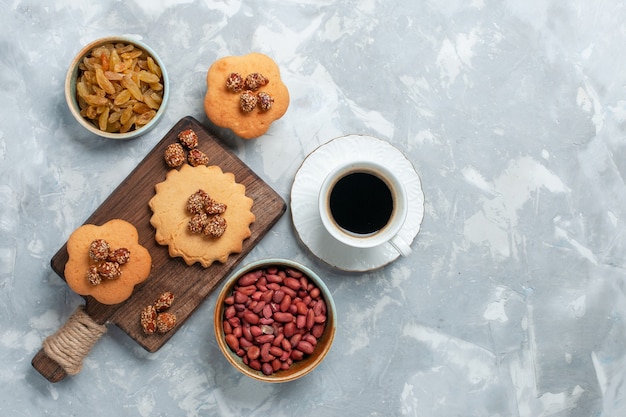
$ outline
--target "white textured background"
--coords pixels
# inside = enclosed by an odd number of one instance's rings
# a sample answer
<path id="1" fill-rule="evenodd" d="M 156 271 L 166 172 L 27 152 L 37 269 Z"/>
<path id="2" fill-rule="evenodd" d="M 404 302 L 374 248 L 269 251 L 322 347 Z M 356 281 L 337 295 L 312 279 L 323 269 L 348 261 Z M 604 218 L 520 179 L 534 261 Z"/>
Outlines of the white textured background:
<path id="1" fill-rule="evenodd" d="M 373 416 L 452 417 L 622 416 L 626 414 L 626 188 L 623 181 L 626 170 L 626 8 L 622 1 L 381 1 L 280 0 L 236 1 L 117 1 L 101 2 L 0 0 L 0 387 L 0 411 L 3 416 Z M 263 385 L 239 375 L 220 354 L 210 327 L 215 297 L 210 297 L 160 351 L 150 355 L 114 326 L 94 348 L 80 374 L 55 385 L 47 382 L 29 364 L 44 338 L 56 330 L 82 301 L 50 270 L 49 261 L 60 246 L 179 119 L 190 114 L 219 134 L 227 145 L 288 201 L 292 179 L 305 155 L 334 137 L 350 133 L 370 134 L 389 141 L 406 154 L 421 175 L 426 199 L 425 218 L 412 255 L 378 271 L 361 274 L 338 273 L 319 262 L 297 243 L 288 212 L 244 262 L 272 255 L 296 259 L 320 271 L 334 295 L 340 319 L 334 350 L 313 374 L 287 385 Z M 63 86 L 67 65 L 82 46 L 95 38 L 118 34 L 136 34 L 157 51 L 166 64 L 173 90 L 168 111 L 155 130 L 136 140 L 119 143 L 90 137 L 72 119 L 64 103 Z M 246 143 L 210 125 L 202 111 L 206 69 L 219 57 L 263 51 L 277 61 L 291 93 L 291 108 L 266 136 Z"/>

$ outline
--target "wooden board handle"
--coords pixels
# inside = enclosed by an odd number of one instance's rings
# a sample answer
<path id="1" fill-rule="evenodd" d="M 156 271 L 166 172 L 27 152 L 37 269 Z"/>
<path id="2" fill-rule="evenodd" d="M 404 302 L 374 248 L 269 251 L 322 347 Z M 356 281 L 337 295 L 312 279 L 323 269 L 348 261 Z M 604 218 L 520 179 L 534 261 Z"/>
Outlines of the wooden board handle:
<path id="1" fill-rule="evenodd" d="M 69 375 L 77 374 L 81 369 L 83 360 L 106 331 L 106 326 L 95 322 L 85 311 L 81 305 L 75 311 L 58 331 L 44 340 L 42 349 L 37 353 L 31 362 L 32 366 L 50 382 L 57 382 Z"/>

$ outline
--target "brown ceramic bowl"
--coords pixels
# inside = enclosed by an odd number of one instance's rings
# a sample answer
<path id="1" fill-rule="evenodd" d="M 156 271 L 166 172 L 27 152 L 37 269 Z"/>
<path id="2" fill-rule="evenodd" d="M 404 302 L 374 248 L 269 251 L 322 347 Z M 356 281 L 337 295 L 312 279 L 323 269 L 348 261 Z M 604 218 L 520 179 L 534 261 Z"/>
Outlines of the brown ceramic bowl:
<path id="1" fill-rule="evenodd" d="M 122 36 L 113 36 L 98 39 L 88 44 L 81 49 L 72 61 L 67 72 L 65 83 L 65 98 L 70 111 L 79 124 L 92 133 L 98 136 L 113 139 L 132 139 L 146 133 L 156 125 L 164 113 L 166 109 L 169 97 L 169 79 L 164 64 L 154 50 L 144 43 L 130 37 Z M 148 123 L 138 128 L 134 128 L 124 133 L 117 133 L 100 130 L 92 121 L 86 118 L 81 115 L 81 108 L 77 96 L 77 88 L 76 86 L 80 71 L 79 66 L 85 57 L 89 55 L 97 47 L 112 43 L 132 44 L 136 48 L 144 51 L 148 56 L 152 57 L 155 62 L 160 68 L 162 74 L 161 79 L 161 84 L 163 85 L 162 96 L 162 101 L 156 113 Z"/>
<path id="2" fill-rule="evenodd" d="M 250 263 L 229 277 L 223 286 L 217 298 L 214 316 L 214 329 L 217 342 L 226 359 L 239 371 L 247 376 L 260 381 L 275 383 L 291 381 L 306 375 L 315 369 L 323 360 L 331 348 L 336 330 L 336 311 L 333 299 L 326 285 L 318 275 L 307 267 L 291 260 L 279 259 L 265 259 Z M 288 369 L 275 371 L 269 375 L 260 370 L 256 370 L 244 363 L 243 359 L 232 350 L 227 343 L 224 328 L 224 321 L 226 306 L 225 299 L 233 294 L 233 289 L 239 279 L 247 273 L 260 269 L 265 269 L 274 265 L 280 269 L 291 268 L 301 272 L 318 288 L 326 306 L 326 320 L 323 333 L 318 339 L 314 351 L 299 361 L 294 361 Z"/>

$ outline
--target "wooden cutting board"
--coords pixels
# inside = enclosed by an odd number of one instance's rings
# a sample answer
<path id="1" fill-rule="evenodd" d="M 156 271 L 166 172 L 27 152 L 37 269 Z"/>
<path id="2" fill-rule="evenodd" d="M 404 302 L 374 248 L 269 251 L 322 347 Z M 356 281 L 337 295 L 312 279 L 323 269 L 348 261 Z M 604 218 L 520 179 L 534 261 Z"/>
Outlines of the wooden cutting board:
<path id="1" fill-rule="evenodd" d="M 177 123 L 144 159 L 84 223 L 100 225 L 114 218 L 126 220 L 137 228 L 139 235 L 139 243 L 148 249 L 153 261 L 151 274 L 145 282 L 136 287 L 131 297 L 124 302 L 113 306 L 101 304 L 89 296 L 85 297 L 85 311 L 96 323 L 117 325 L 144 348 L 151 352 L 158 350 L 183 324 L 199 305 L 234 268 L 240 261 L 262 238 L 286 211 L 286 202 L 234 154 L 226 148 L 193 117 L 185 117 Z M 254 200 L 252 211 L 257 217 L 250 227 L 252 234 L 243 244 L 243 251 L 239 254 L 231 254 L 226 263 L 215 262 L 206 269 L 197 263 L 189 267 L 181 258 L 169 257 L 167 246 L 161 246 L 155 240 L 155 231 L 149 221 L 152 214 L 147 202 L 155 195 L 155 184 L 164 181 L 169 169 L 164 161 L 164 151 L 168 145 L 177 141 L 177 135 L 184 129 L 193 129 L 199 137 L 198 148 L 209 156 L 211 165 L 219 165 L 224 172 L 233 172 L 236 181 L 246 186 L 246 195 Z M 177 315 L 177 325 L 173 330 L 164 334 L 145 335 L 140 325 L 140 312 L 145 306 L 151 304 L 163 291 L 172 291 L 176 298 L 169 311 Z M 44 353 L 42 348 L 31 363 L 45 378 L 55 382 L 65 377 L 65 372 Z M 64 244 L 53 257 L 51 261 L 52 269 L 64 279 L 64 270 L 68 257 L 67 248 Z"/>

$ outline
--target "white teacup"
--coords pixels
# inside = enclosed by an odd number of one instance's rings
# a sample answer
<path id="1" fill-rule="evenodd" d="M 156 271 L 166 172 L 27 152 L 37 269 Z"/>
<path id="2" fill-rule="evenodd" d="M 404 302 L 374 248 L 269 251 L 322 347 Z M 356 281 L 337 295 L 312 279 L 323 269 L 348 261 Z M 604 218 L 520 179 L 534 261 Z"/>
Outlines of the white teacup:
<path id="1" fill-rule="evenodd" d="M 318 201 L 320 217 L 325 228 L 332 237 L 343 244 L 356 248 L 370 248 L 389 243 L 403 256 L 410 254 L 412 249 L 398 234 L 404 224 L 408 210 L 408 197 L 400 178 L 385 166 L 373 161 L 353 161 L 338 166 L 325 177 L 320 190 Z"/>

